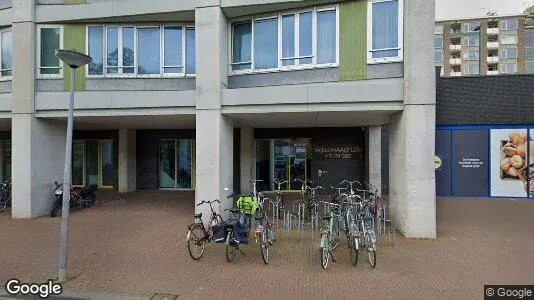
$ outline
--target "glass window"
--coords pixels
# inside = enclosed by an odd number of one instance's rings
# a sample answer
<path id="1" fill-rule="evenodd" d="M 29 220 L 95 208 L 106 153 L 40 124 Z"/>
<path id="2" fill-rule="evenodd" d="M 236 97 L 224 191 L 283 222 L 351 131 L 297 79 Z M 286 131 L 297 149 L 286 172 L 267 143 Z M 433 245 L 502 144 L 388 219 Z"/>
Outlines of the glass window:
<path id="1" fill-rule="evenodd" d="M 336 11 L 331 10 L 329 11 L 323 11 L 317 13 L 317 64 L 335 63 L 337 54 L 336 35 Z"/>
<path id="2" fill-rule="evenodd" d="M 312 12 L 299 13 L 299 64 L 311 64 L 313 60 L 312 51 Z"/>
<path id="3" fill-rule="evenodd" d="M 517 44 L 517 35 L 502 35 L 501 38 L 501 43 L 506 45 L 513 44 Z"/>
<path id="4" fill-rule="evenodd" d="M 466 32 L 475 32 L 480 30 L 480 24 L 478 23 L 465 23 L 467 24 L 463 24 L 463 31 Z"/>
<path id="5" fill-rule="evenodd" d="M 436 35 L 440 35 L 444 33 L 443 32 L 444 26 L 441 24 L 437 25 L 435 25 L 435 33 Z"/>
<path id="6" fill-rule="evenodd" d="M 500 53 L 501 55 L 501 57 L 499 58 L 506 59 L 514 59 L 518 57 L 518 53 L 517 48 L 508 48 L 506 49 L 502 49 Z"/>
<path id="7" fill-rule="evenodd" d="M 465 38 L 464 41 L 465 46 L 476 47 L 480 46 L 479 45 L 480 40 L 478 36 L 470 36 Z"/>
<path id="8" fill-rule="evenodd" d="M 399 47 L 399 4 L 398 0 L 389 1 L 371 2 L 372 16 L 372 58 L 376 59 L 377 58 L 398 57 L 400 52 Z"/>
<path id="9" fill-rule="evenodd" d="M 526 62 L 525 65 L 525 72 L 529 74 L 534 74 L 534 62 Z"/>
<path id="10" fill-rule="evenodd" d="M 258 19 L 252 18 L 251 22 L 232 24 L 232 47 L 231 60 L 232 71 L 249 70 L 262 70 L 305 65 L 328 64 L 337 64 L 337 47 L 338 37 L 337 12 L 335 7 L 319 8 L 315 8 L 297 12 L 283 14 L 278 17 L 273 17 Z"/>
<path id="11" fill-rule="evenodd" d="M 189 27 L 186 30 L 186 73 L 189 74 L 196 74 L 196 63 L 195 42 L 195 28 Z"/>
<path id="12" fill-rule="evenodd" d="M 89 41 L 88 50 L 89 54 L 92 58 L 92 60 L 89 64 L 88 69 L 88 75 L 102 75 L 103 73 L 103 26 L 88 26 L 88 43 Z"/>
<path id="13" fill-rule="evenodd" d="M 534 62 L 534 47 L 528 47 L 526 48 L 525 49 L 525 59 L 526 61 L 530 61 Z"/>
<path id="14" fill-rule="evenodd" d="M 160 35 L 158 27 L 147 27 L 145 28 L 138 28 L 138 73 L 142 75 L 160 74 Z"/>
<path id="15" fill-rule="evenodd" d="M 278 34 L 277 25 L 277 19 L 268 19 L 264 20 L 259 20 L 255 21 L 254 26 L 255 37 L 254 40 L 254 69 L 268 69 L 275 68 L 278 66 L 277 59 L 278 53 L 277 32 Z"/>
<path id="16" fill-rule="evenodd" d="M 505 63 L 500 65 L 500 73 L 506 73 L 510 74 L 517 73 L 517 64 L 515 63 Z"/>
<path id="17" fill-rule="evenodd" d="M 12 76 L 12 31 L 0 31 L 0 77 L 7 76 Z"/>
<path id="18" fill-rule="evenodd" d="M 282 17 L 282 66 L 286 66 L 295 65 L 295 16 L 293 15 L 287 15 Z"/>
<path id="19" fill-rule="evenodd" d="M 443 39 L 442 37 L 439 37 L 435 38 L 435 47 L 436 49 L 440 49 L 443 48 Z"/>
<path id="20" fill-rule="evenodd" d="M 477 64 L 473 64 L 471 65 L 466 65 L 464 68 L 464 73 L 467 75 L 478 75 L 479 73 L 479 65 Z"/>
<path id="21" fill-rule="evenodd" d="M 534 46 L 534 28 L 532 29 L 526 29 L 525 32 L 525 44 L 527 47 L 530 46 Z"/>
<path id="22" fill-rule="evenodd" d="M 123 27 L 122 30 L 122 72 L 126 74 L 135 74 L 135 52 L 134 48 L 135 44 L 135 31 L 133 27 Z"/>
<path id="23" fill-rule="evenodd" d="M 443 64 L 444 55 L 443 57 L 443 52 L 439 51 L 435 52 L 435 63 L 441 64 L 442 62 Z"/>
<path id="24" fill-rule="evenodd" d="M 183 30 L 181 26 L 170 26 L 164 28 L 164 52 L 163 73 L 183 73 L 182 52 L 182 40 Z"/>
<path id="25" fill-rule="evenodd" d="M 108 27 L 107 30 L 107 74 L 117 74 L 119 69 L 118 70 L 119 62 L 119 57 L 118 34 L 118 27 Z"/>
<path id="26" fill-rule="evenodd" d="M 250 22 L 249 23 L 235 24 L 233 27 L 232 59 L 232 66 L 233 70 L 243 70 L 250 69 L 252 65 L 251 51 L 252 47 L 252 26 Z"/>
<path id="27" fill-rule="evenodd" d="M 473 51 L 468 51 L 464 54 L 464 58 L 467 60 L 479 60 L 479 51 L 477 50 L 471 50 Z"/>
<path id="28" fill-rule="evenodd" d="M 505 20 L 501 21 L 501 30 L 507 31 L 510 30 L 517 30 L 518 28 L 518 20 L 516 19 L 514 20 Z"/>
<path id="29" fill-rule="evenodd" d="M 58 58 L 54 55 L 54 51 L 60 48 L 60 27 L 41 27 L 40 30 L 40 51 L 39 56 L 40 60 L 39 73 L 43 75 L 60 75 L 60 63 Z"/>

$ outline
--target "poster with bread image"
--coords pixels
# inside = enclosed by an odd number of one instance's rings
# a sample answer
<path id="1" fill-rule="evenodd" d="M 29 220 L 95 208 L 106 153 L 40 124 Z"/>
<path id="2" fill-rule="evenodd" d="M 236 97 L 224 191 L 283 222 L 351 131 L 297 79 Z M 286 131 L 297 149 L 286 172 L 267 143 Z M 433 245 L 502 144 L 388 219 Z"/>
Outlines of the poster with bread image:
<path id="1" fill-rule="evenodd" d="M 491 129 L 491 160 L 492 164 L 491 185 L 491 196 L 512 197 L 527 197 L 527 193 L 531 194 L 530 188 L 528 182 L 529 178 L 528 174 L 532 168 L 528 166 L 529 157 L 527 155 L 528 150 L 527 137 L 527 129 Z"/>

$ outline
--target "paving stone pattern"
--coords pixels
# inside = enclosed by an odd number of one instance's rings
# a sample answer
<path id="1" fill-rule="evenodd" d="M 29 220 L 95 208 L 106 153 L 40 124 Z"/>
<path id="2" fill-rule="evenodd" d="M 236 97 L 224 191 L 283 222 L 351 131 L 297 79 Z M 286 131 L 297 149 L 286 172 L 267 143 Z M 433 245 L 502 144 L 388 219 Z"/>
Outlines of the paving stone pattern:
<path id="1" fill-rule="evenodd" d="M 334 253 L 337 261 L 324 270 L 320 268 L 318 242 L 307 238 L 301 242 L 278 231 L 278 239 L 270 254 L 270 265 L 264 265 L 258 248 L 253 242 L 243 247 L 246 256 L 238 254 L 235 263 L 226 262 L 224 244 L 209 244 L 201 261 L 193 261 L 188 254 L 185 241 L 186 225 L 192 222 L 193 204 L 193 192 L 137 192 L 122 194 L 100 191 L 98 195 L 99 203 L 91 209 L 73 211 L 71 215 L 69 243 L 69 273 L 74 278 L 63 287 L 74 292 L 115 293 L 156 299 L 164 294 L 178 295 L 177 299 L 231 298 L 250 299 L 356 299 L 417 299 L 421 298 L 472 299 L 483 297 L 483 284 L 526 284 L 534 281 L 534 201 L 468 199 L 439 199 L 437 204 L 438 236 L 437 240 L 410 240 L 397 235 L 396 247 L 383 246 L 379 249 L 376 269 L 372 269 L 361 254 L 357 267 L 350 266 L 348 250 L 344 241 Z M 44 217 L 31 220 L 12 220 L 7 213 L 0 213 L 0 286 L 13 276 L 27 282 L 37 282 L 57 277 L 59 218 Z"/>

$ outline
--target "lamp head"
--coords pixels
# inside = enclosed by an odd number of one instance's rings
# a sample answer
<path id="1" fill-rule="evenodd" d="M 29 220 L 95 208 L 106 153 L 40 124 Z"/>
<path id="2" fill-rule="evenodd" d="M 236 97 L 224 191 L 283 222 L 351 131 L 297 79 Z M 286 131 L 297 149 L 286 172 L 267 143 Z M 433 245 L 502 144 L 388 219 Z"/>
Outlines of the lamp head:
<path id="1" fill-rule="evenodd" d="M 82 53 L 73 50 L 57 49 L 59 50 L 55 50 L 55 56 L 66 64 L 70 66 L 71 68 L 76 69 L 80 67 L 90 63 L 93 59 L 91 57 Z"/>

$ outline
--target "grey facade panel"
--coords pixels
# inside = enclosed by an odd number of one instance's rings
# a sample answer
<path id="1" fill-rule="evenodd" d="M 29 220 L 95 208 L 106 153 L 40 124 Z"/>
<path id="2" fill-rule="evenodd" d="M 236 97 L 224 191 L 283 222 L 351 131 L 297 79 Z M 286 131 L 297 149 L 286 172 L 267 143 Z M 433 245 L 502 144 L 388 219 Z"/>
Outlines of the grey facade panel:
<path id="1" fill-rule="evenodd" d="M 318 83 L 339 81 L 339 68 L 320 68 L 318 69 L 279 72 L 260 74 L 236 75 L 228 77 L 228 89 L 256 87 L 273 86 L 296 84 Z"/>
<path id="2" fill-rule="evenodd" d="M 144 78 L 128 79 L 122 79 L 103 78 L 101 79 L 86 79 L 86 90 L 91 91 L 106 91 L 125 90 L 129 91 L 133 90 L 146 91 L 174 91 L 195 90 L 196 87 L 195 78 L 166 78 L 148 79 Z"/>
<path id="3" fill-rule="evenodd" d="M 12 86 L 11 81 L 0 81 L 0 93 L 11 93 L 12 91 Z"/>
<path id="4" fill-rule="evenodd" d="M 40 5 L 53 5 L 64 4 L 64 0 L 37 0 L 36 3 Z"/>
<path id="5" fill-rule="evenodd" d="M 367 67 L 367 79 L 393 78 L 402 78 L 404 75 L 404 63 L 387 63 L 385 64 L 369 64 Z"/>
<path id="6" fill-rule="evenodd" d="M 0 0 L 0 9 L 3 9 L 12 7 L 12 0 Z"/>
<path id="7" fill-rule="evenodd" d="M 503 76 L 475 77 L 467 77 L 447 78 L 437 77 L 437 92 L 436 121 L 437 125 L 464 125 L 487 124 L 534 124 L 534 102 L 531 97 L 534 93 L 534 75 L 505 75 Z"/>
<path id="8" fill-rule="evenodd" d="M 64 84 L 63 79 L 38 79 L 35 81 L 36 87 L 36 91 L 43 92 L 53 92 L 64 91 Z"/>

